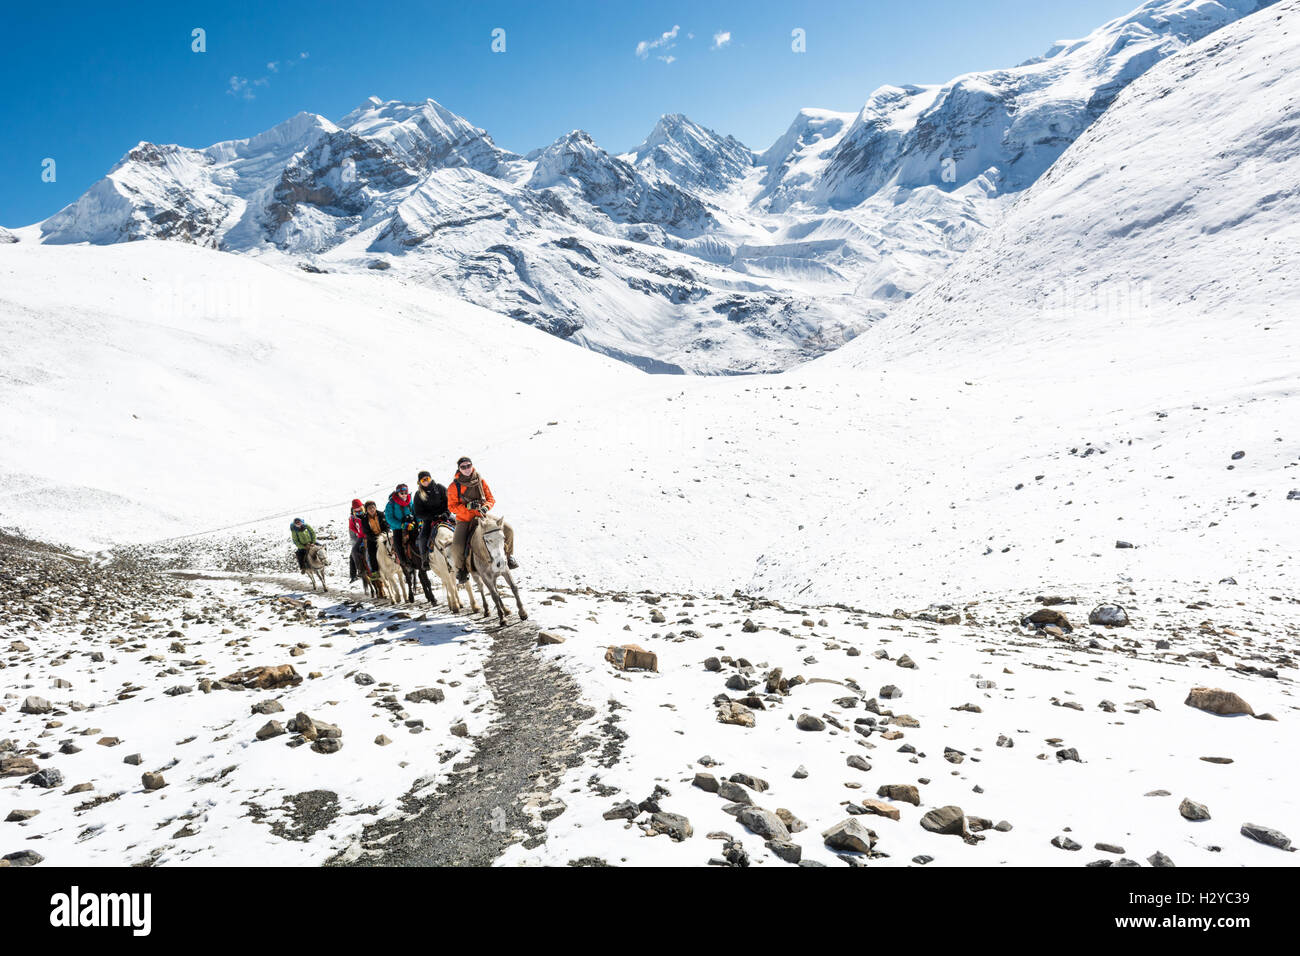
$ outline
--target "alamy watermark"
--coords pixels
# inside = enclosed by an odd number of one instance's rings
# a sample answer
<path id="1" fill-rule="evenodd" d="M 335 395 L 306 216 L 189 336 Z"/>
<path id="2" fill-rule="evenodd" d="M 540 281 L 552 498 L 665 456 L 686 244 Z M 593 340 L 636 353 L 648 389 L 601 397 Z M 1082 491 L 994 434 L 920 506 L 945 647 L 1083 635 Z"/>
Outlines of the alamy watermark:
<path id="1" fill-rule="evenodd" d="M 150 893 L 82 893 L 77 885 L 73 885 L 68 893 L 57 893 L 51 896 L 50 924 L 55 927 L 66 928 L 89 927 L 130 927 L 134 936 L 148 936 L 151 931 L 152 898 Z"/>

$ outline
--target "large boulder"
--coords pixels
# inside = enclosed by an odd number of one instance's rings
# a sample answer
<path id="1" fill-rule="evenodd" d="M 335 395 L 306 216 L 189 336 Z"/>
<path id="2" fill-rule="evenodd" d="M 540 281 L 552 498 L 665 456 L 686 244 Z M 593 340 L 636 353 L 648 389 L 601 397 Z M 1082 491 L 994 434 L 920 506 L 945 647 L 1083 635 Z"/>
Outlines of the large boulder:
<path id="1" fill-rule="evenodd" d="M 968 835 L 964 813 L 960 807 L 950 805 L 930 811 L 923 816 L 920 821 L 921 826 L 927 830 L 939 834 L 946 834 L 959 835 L 964 837 Z"/>
<path id="2" fill-rule="evenodd" d="M 1250 705 L 1236 693 L 1217 688 L 1197 687 L 1191 689 L 1184 704 L 1216 715 L 1229 716 L 1244 714 L 1254 716 L 1254 712 Z"/>
<path id="3" fill-rule="evenodd" d="M 611 663 L 620 670 L 639 669 L 658 672 L 657 654 L 647 651 L 634 643 L 618 646 L 610 646 L 606 651 L 605 660 Z"/>
<path id="4" fill-rule="evenodd" d="M 1064 632 L 1069 633 L 1073 629 L 1066 615 L 1061 612 L 1051 608 L 1043 607 L 1032 612 L 1021 619 L 1021 625 L 1041 629 L 1050 626 L 1058 627 Z"/>
<path id="5" fill-rule="evenodd" d="M 782 842 L 789 841 L 791 834 L 783 821 L 773 812 L 754 806 L 745 806 L 737 815 L 738 821 L 753 832 L 767 839 Z"/>
<path id="6" fill-rule="evenodd" d="M 257 689 L 275 689 L 296 686 L 303 681 L 291 664 L 270 666 L 260 666 L 243 670 L 222 678 L 222 683 Z"/>
<path id="7" fill-rule="evenodd" d="M 667 834 L 673 841 L 680 842 L 692 836 L 693 830 L 688 818 L 682 815 L 662 811 L 652 814 L 650 821 L 650 827 L 657 833 Z"/>
<path id="8" fill-rule="evenodd" d="M 1103 603 L 1094 608 L 1089 614 L 1088 624 L 1110 626 L 1127 626 L 1130 622 L 1125 608 L 1116 604 Z"/>
<path id="9" fill-rule="evenodd" d="M 22 756 L 0 757 L 0 777 L 27 776 L 35 773 L 40 769 L 31 758 Z"/>
<path id="10" fill-rule="evenodd" d="M 858 821 L 855 817 L 849 817 L 824 831 L 822 835 L 825 845 L 836 850 L 856 852 L 870 852 L 876 843 L 877 835 Z"/>
<path id="11" fill-rule="evenodd" d="M 877 793 L 878 797 L 906 802 L 919 807 L 920 802 L 918 789 L 915 785 L 901 784 L 887 784 L 879 787 Z"/>
<path id="12" fill-rule="evenodd" d="M 28 696 L 24 701 L 20 708 L 20 712 L 26 714 L 37 715 L 50 713 L 53 708 L 49 701 L 38 696 Z"/>
<path id="13" fill-rule="evenodd" d="M 1284 834 L 1276 829 L 1251 823 L 1244 823 L 1240 829 L 1242 835 L 1261 843 L 1284 850 L 1291 849 L 1291 840 Z"/>
<path id="14" fill-rule="evenodd" d="M 737 725 L 751 728 L 755 726 L 755 719 L 753 711 L 741 703 L 734 701 L 727 701 L 718 708 L 717 715 L 718 722 Z"/>

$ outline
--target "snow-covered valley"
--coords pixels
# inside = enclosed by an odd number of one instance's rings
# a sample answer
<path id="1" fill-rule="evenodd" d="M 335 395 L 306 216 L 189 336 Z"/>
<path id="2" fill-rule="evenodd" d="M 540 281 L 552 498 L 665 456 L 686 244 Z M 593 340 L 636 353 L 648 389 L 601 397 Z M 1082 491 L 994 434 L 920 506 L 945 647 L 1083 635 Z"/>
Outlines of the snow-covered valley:
<path id="1" fill-rule="evenodd" d="M 462 861 L 428 829 L 477 774 L 532 782 L 460 810 L 506 864 L 637 863 L 1034 864 L 1296 865 L 1271 829 L 1295 839 L 1300 805 L 1290 784 L 1300 617 L 1295 561 L 1300 549 L 1300 336 L 1297 268 L 1300 0 L 1285 0 L 1151 63 L 1023 185 L 951 267 L 837 351 L 773 375 L 665 377 L 565 341 L 399 269 L 307 273 L 279 252 L 248 256 L 157 238 L 105 245 L 39 244 L 28 229 L 0 247 L 0 528 L 56 545 L 63 555 L 6 538 L 0 625 L 0 756 L 60 771 L 58 786 L 32 784 L 26 763 L 0 780 L 1 812 L 41 810 L 0 825 L 0 855 L 31 850 L 53 864 Z M 471 454 L 516 530 L 529 624 L 504 629 L 428 607 L 366 602 L 346 580 L 346 503 L 384 496 L 425 467 L 447 481 L 458 455 Z M 295 572 L 286 524 L 301 515 L 318 530 L 330 554 L 331 593 L 312 596 Z M 253 693 L 225 686 L 238 670 L 293 664 L 303 682 Z M 1259 718 L 1219 715 L 1185 703 L 1198 686 L 1238 694 Z M 557 742 L 536 755 L 481 745 L 533 722 Z M 630 642 L 657 655 L 657 671 L 615 668 L 606 651 Z M 622 161 L 700 168 L 650 145 Z M 256 737 L 269 721 L 301 714 L 307 731 Z M 1127 624 L 1089 623 L 1095 607 L 1122 605 Z M 537 162 L 478 151 L 477 165 Z M 645 340 L 658 336 L 661 317 L 645 314 Z M 1172 5 L 1219 17 L 1215 4 Z"/>

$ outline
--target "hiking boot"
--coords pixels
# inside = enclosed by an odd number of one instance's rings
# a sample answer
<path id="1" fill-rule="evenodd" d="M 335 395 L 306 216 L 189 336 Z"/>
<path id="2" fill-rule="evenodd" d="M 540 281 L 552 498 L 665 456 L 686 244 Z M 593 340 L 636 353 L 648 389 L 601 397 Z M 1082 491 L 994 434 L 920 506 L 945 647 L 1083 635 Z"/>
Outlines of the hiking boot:
<path id="1" fill-rule="evenodd" d="M 513 570 L 518 568 L 519 566 L 517 562 L 513 557 L 508 555 L 507 558 L 507 565 L 509 569 Z"/>

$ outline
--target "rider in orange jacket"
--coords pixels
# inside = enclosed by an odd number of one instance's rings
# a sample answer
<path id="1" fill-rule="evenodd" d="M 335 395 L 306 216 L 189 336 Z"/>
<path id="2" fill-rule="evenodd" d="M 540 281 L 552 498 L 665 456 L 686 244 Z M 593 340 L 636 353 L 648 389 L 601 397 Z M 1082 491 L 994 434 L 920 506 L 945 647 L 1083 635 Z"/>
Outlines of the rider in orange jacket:
<path id="1" fill-rule="evenodd" d="M 457 580 L 462 583 L 468 580 L 468 561 L 471 525 L 472 521 L 495 505 L 495 500 L 488 485 L 476 471 L 469 457 L 461 457 L 457 464 L 457 472 L 447 487 L 447 508 L 458 518 L 451 553 L 459 558 L 461 564 L 457 570 Z M 504 526 L 507 563 L 512 570 L 518 567 L 513 555 L 513 530 L 508 523 Z"/>

